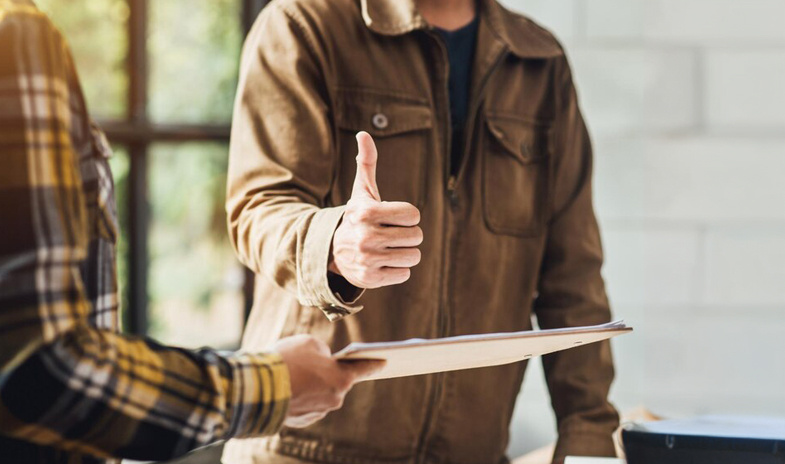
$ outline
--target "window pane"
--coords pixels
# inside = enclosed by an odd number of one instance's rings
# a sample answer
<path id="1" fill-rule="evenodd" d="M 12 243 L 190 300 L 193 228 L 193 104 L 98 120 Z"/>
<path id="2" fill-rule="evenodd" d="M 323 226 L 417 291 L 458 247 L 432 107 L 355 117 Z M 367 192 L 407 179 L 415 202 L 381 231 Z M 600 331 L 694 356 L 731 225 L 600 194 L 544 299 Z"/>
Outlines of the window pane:
<path id="1" fill-rule="evenodd" d="M 156 144 L 150 150 L 149 181 L 151 210 L 149 288 L 150 334 L 162 342 L 188 347 L 211 346 L 217 348 L 235 348 L 239 343 L 243 321 L 243 268 L 236 260 L 227 236 L 224 207 L 226 170 L 228 147 L 224 144 L 188 143 L 184 144 Z"/>
<path id="2" fill-rule="evenodd" d="M 195 2 L 191 0 L 150 1 L 149 49 L 151 54 L 150 72 L 150 113 L 153 120 L 160 123 L 230 123 L 242 38 L 239 0 L 215 0 Z"/>
<path id="3" fill-rule="evenodd" d="M 36 4 L 45 12 L 60 29 L 71 46 L 91 113 L 93 117 L 105 119 L 122 119 L 126 113 L 126 97 L 128 85 L 125 69 L 125 61 L 128 49 L 126 28 L 129 12 L 127 3 L 123 0 L 84 0 L 74 1 L 52 0 L 37 0 Z"/>

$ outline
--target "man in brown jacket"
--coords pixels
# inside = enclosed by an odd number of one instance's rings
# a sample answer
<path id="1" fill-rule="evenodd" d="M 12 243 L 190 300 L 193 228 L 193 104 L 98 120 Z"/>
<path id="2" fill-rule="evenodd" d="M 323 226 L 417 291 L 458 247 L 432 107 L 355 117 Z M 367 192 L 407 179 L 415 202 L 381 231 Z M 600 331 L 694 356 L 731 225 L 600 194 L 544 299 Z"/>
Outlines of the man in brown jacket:
<path id="1" fill-rule="evenodd" d="M 491 0 L 275 0 L 260 16 L 245 47 L 233 129 L 227 204 L 231 237 L 241 260 L 257 273 L 257 300 L 244 337 L 245 349 L 261 349 L 283 335 L 311 333 L 337 350 L 354 341 L 385 341 L 531 329 L 533 313 L 542 329 L 609 322 L 610 312 L 600 272 L 603 258 L 591 193 L 592 154 L 565 54 L 555 38 L 530 20 L 509 12 Z M 307 429 L 285 429 L 274 439 L 231 442 L 224 453 L 225 464 L 254 462 L 403 463 L 505 463 L 509 424 L 526 365 L 522 364 L 358 384 L 343 408 Z M 542 359 L 560 434 L 554 461 L 569 455 L 613 455 L 611 434 L 618 424 L 617 414 L 607 398 L 614 371 L 608 342 L 549 355 Z"/>

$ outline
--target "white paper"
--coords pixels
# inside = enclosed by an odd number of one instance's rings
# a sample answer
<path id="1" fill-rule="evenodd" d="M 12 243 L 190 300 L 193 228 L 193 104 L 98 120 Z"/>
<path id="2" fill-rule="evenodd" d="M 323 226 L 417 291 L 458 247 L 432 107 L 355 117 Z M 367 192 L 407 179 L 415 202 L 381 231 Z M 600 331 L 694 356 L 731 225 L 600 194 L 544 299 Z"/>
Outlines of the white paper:
<path id="1" fill-rule="evenodd" d="M 625 460 L 617 458 L 609 458 L 587 457 L 581 457 L 567 456 L 564 464 L 625 464 Z"/>
<path id="2" fill-rule="evenodd" d="M 595 326 L 544 330 L 470 335 L 433 339 L 413 339 L 395 342 L 361 343 L 353 343 L 332 356 L 336 359 L 346 361 L 350 360 L 377 359 L 386 361 L 385 367 L 366 380 L 375 380 L 507 364 L 558 351 L 601 341 L 632 331 L 622 320 Z"/>

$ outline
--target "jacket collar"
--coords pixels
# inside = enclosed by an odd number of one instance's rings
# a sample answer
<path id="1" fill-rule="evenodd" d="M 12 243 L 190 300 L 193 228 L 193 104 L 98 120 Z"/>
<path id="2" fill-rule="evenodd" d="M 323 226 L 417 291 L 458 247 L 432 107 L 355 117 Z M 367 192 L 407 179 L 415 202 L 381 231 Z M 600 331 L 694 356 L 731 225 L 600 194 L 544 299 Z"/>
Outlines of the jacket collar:
<path id="1" fill-rule="evenodd" d="M 561 47 L 552 35 L 526 18 L 512 13 L 498 4 L 496 0 L 480 0 L 480 14 L 484 16 L 493 34 L 514 54 L 521 58 L 545 58 L 563 55 Z M 367 27 L 376 33 L 393 36 L 405 34 L 415 30 L 431 28 L 418 11 L 414 0 L 361 0 L 362 16 Z"/>

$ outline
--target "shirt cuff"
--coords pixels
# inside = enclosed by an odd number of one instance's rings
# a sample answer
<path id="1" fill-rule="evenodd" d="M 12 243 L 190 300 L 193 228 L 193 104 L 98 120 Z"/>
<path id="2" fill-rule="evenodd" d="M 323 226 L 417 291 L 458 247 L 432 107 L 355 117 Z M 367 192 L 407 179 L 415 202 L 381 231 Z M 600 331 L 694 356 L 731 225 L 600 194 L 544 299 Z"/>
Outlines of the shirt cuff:
<path id="1" fill-rule="evenodd" d="M 239 438 L 272 435 L 280 430 L 287 415 L 291 390 L 288 368 L 279 354 L 248 354 L 242 353 L 226 358 L 231 374 L 227 376 L 230 380 L 227 409 L 229 427 L 225 438 Z"/>
<path id="2" fill-rule="evenodd" d="M 320 308 L 326 315 L 329 320 L 334 321 L 362 310 L 362 306 L 356 303 L 365 291 L 361 289 L 350 300 L 346 300 L 330 286 L 328 275 L 328 262 L 334 234 L 343 216 L 345 207 L 325 208 L 317 211 L 311 219 L 302 247 L 301 253 L 298 253 L 298 298 L 301 304 Z"/>

